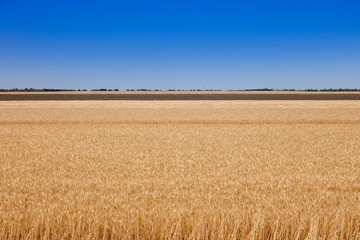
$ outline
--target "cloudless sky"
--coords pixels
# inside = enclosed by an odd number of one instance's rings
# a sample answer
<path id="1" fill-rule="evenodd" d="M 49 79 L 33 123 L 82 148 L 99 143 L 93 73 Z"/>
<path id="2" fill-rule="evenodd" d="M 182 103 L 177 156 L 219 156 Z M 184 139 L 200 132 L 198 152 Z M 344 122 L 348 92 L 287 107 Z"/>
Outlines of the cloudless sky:
<path id="1" fill-rule="evenodd" d="M 91 1 L 37 1 L 0 0 L 0 88 L 114 88 L 125 89 L 129 88 L 172 89 L 226 89 L 273 88 L 277 89 L 290 88 L 300 89 L 309 88 L 360 88 L 360 1 L 319 1 L 315 0 L 271 1 L 252 0 L 244 1 L 186 1 Z"/>

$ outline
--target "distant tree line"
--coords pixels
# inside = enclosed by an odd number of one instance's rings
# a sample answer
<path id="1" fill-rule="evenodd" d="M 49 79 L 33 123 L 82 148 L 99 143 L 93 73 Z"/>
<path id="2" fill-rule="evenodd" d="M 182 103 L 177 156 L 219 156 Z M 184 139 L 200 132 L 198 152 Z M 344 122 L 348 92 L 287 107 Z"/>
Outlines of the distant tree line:
<path id="1" fill-rule="evenodd" d="M 258 89 L 251 89 L 237 90 L 228 90 L 231 91 L 274 91 L 274 89 L 266 88 L 262 88 Z"/>
<path id="2" fill-rule="evenodd" d="M 41 89 L 31 88 L 26 88 L 22 89 L 16 88 L 12 88 L 14 89 L 0 89 L 0 92 L 52 92 L 69 91 L 78 91 L 74 89 L 59 89 L 45 88 Z"/>
<path id="3" fill-rule="evenodd" d="M 335 89 L 332 88 L 328 89 L 305 89 L 305 91 L 312 92 L 356 92 L 360 91 L 360 89 L 354 88 L 356 89 L 345 88 L 341 88 Z"/>
<path id="4" fill-rule="evenodd" d="M 360 89 L 354 88 L 345 88 L 313 89 L 314 88 L 300 90 L 294 89 L 274 89 L 270 88 L 248 89 L 237 89 L 231 90 L 209 89 L 169 89 L 165 90 L 159 89 L 151 89 L 141 88 L 139 89 L 127 89 L 124 91 L 138 92 L 142 92 L 146 91 L 151 92 L 163 91 L 176 92 L 189 92 L 206 91 L 210 92 L 217 91 L 295 91 L 318 92 L 359 92 Z M 88 89 L 59 89 L 45 88 L 41 89 L 31 88 L 26 88 L 22 89 L 16 88 L 10 89 L 0 89 L 0 92 L 50 92 L 73 91 L 102 91 L 100 92 L 107 91 L 121 91 L 118 89 L 108 89 L 104 88 L 87 90 Z"/>
<path id="5" fill-rule="evenodd" d="M 119 89 L 108 89 L 103 88 L 99 89 L 93 89 L 90 91 L 119 91 Z"/>

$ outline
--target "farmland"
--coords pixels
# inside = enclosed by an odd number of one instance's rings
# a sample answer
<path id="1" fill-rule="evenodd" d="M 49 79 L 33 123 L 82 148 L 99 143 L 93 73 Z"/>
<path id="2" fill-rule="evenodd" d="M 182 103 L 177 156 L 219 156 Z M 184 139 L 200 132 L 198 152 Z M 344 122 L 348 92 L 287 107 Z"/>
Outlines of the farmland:
<path id="1" fill-rule="evenodd" d="M 0 239 L 80 239 L 164 239 L 306 239 L 331 238 L 360 239 L 360 101 L 347 100 L 337 101 L 331 100 L 233 101 L 229 100 L 217 101 L 206 100 L 194 101 L 137 101 L 130 100 L 116 101 L 60 101 L 30 101 L 0 101 Z"/>

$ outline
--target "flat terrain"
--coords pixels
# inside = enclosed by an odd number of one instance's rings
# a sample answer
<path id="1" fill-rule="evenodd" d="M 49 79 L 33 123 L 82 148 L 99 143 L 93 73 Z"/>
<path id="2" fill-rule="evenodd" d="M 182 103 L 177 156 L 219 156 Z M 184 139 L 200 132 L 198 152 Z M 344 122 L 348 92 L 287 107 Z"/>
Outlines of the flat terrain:
<path id="1" fill-rule="evenodd" d="M 360 101 L 135 101 L 0 101 L 0 239 L 80 239 L 104 238 L 109 239 L 282 239 L 329 239 L 333 238 L 360 239 Z"/>
<path id="2" fill-rule="evenodd" d="M 130 92 L 54 92 L 50 93 L 44 92 L 20 93 L 16 92 L 10 93 L 0 93 L 0 101 L 44 100 L 123 100 L 360 100 L 360 92 L 335 92 L 330 93 L 326 92 L 279 92 L 275 91 L 263 92 L 210 92 L 206 91 L 194 92 L 135 92 L 128 91 Z"/>

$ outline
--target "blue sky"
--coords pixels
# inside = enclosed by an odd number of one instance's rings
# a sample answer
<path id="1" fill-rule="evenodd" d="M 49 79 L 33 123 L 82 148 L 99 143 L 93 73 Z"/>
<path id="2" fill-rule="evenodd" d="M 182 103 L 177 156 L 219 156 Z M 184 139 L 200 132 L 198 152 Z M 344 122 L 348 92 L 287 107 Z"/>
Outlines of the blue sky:
<path id="1" fill-rule="evenodd" d="M 309 88 L 360 88 L 360 1 L 296 1 L 185 1 L 35 1 L 0 0 L 0 88 L 99 88 L 202 89 L 243 89 L 268 87 L 277 89 L 290 88 L 300 89 Z"/>

